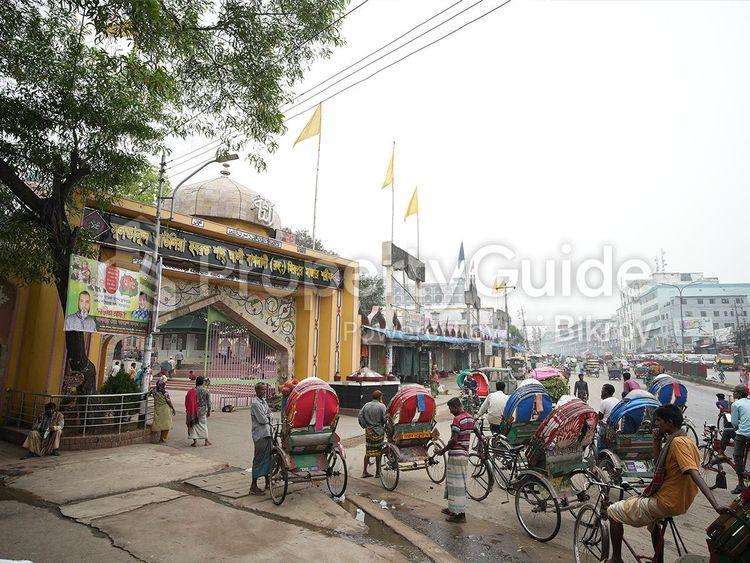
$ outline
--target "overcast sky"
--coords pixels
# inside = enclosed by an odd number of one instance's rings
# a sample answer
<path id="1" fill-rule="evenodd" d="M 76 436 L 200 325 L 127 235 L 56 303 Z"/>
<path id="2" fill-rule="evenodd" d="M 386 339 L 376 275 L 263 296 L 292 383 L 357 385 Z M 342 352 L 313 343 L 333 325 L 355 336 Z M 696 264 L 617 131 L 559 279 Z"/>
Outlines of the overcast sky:
<path id="1" fill-rule="evenodd" d="M 652 267 L 655 254 L 664 248 L 668 271 L 700 271 L 726 282 L 750 281 L 750 263 L 744 256 L 750 208 L 747 185 L 750 174 L 750 3 L 737 1 L 554 1 L 514 0 L 501 9 L 324 104 L 317 233 L 325 244 L 344 256 L 379 263 L 380 242 L 390 237 L 390 191 L 381 189 L 393 139 L 396 143 L 396 245 L 416 248 L 415 218 L 402 219 L 415 185 L 419 187 L 422 258 L 441 261 L 449 276 L 463 239 L 468 259 L 485 244 L 503 244 L 530 264 L 540 285 L 545 260 L 564 260 L 561 247 L 568 242 L 573 265 L 587 258 L 602 256 L 604 245 L 612 245 L 615 268 L 626 259 L 641 258 Z M 268 171 L 259 175 L 244 161 L 232 163 L 232 177 L 274 200 L 283 223 L 290 228 L 311 228 L 316 148 L 315 139 L 291 146 L 309 115 L 292 119 L 276 153 L 267 157 Z M 316 62 L 298 91 L 305 90 L 456 0 L 371 0 L 346 19 L 342 31 L 347 43 L 328 60 Z M 555 314 L 604 315 L 614 313 L 618 298 L 561 297 L 558 265 L 557 296 L 532 298 L 518 291 L 510 301 L 513 314 L 522 305 L 528 310 L 527 320 L 549 322 Z M 365 74 L 500 4 L 499 0 L 486 0 L 459 18 L 366 70 Z M 489 285 L 498 267 L 517 267 L 519 262 L 482 260 L 478 275 Z M 205 139 L 173 146 L 176 156 L 204 143 Z M 466 0 L 429 26 L 473 3 Z M 217 176 L 216 168 L 196 178 Z"/>

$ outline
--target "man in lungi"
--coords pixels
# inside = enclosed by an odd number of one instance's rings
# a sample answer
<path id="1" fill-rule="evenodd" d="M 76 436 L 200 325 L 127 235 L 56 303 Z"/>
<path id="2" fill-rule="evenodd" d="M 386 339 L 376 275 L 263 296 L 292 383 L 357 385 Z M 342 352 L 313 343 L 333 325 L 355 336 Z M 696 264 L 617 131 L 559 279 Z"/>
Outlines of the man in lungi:
<path id="1" fill-rule="evenodd" d="M 28 452 L 23 459 L 34 457 L 40 457 L 46 455 L 60 456 L 59 449 L 62 432 L 64 425 L 64 417 L 57 409 L 55 403 L 52 402 L 45 404 L 45 413 L 38 417 L 23 444 L 23 448 L 28 449 Z"/>
<path id="2" fill-rule="evenodd" d="M 681 428 L 683 423 L 683 414 L 677 406 L 670 404 L 655 409 L 653 417 L 654 457 L 656 463 L 653 479 L 641 495 L 628 498 L 610 505 L 607 511 L 610 522 L 610 531 L 612 556 L 607 563 L 622 563 L 623 523 L 635 527 L 648 527 L 651 533 L 652 543 L 656 552 L 659 546 L 659 521 L 669 517 L 685 514 L 692 504 L 699 488 L 719 515 L 728 509 L 719 505 L 708 486 L 699 474 L 700 458 L 699 451 L 694 442 Z M 663 544 L 659 553 L 655 561 L 663 561 Z"/>
<path id="3" fill-rule="evenodd" d="M 446 521 L 457 523 L 466 522 L 465 510 L 466 506 L 466 481 L 471 434 L 473 430 L 475 421 L 471 414 L 463 410 L 460 399 L 454 397 L 448 401 L 448 407 L 454 418 L 451 425 L 451 438 L 443 449 L 435 451 L 436 455 L 441 456 L 447 452 L 446 477 L 446 485 L 444 497 L 448 500 L 448 507 L 441 511 L 447 515 Z"/>
<path id="4" fill-rule="evenodd" d="M 255 386 L 256 395 L 251 401 L 251 419 L 252 437 L 254 444 L 254 453 L 252 469 L 252 481 L 250 489 L 250 493 L 254 495 L 264 495 L 270 486 L 269 479 L 272 445 L 272 421 L 270 409 L 265 399 L 266 393 L 266 383 L 258 382 Z M 257 482 L 260 477 L 265 477 L 265 490 L 259 489 Z"/>
<path id="5" fill-rule="evenodd" d="M 372 400 L 365 404 L 360 411 L 358 417 L 359 424 L 366 431 L 366 448 L 364 458 L 364 468 L 362 477 L 365 478 L 373 477 L 368 471 L 371 457 L 375 459 L 376 469 L 375 477 L 379 477 L 381 469 L 381 451 L 385 435 L 386 413 L 386 408 L 382 401 L 382 392 L 376 389 L 372 394 Z"/>

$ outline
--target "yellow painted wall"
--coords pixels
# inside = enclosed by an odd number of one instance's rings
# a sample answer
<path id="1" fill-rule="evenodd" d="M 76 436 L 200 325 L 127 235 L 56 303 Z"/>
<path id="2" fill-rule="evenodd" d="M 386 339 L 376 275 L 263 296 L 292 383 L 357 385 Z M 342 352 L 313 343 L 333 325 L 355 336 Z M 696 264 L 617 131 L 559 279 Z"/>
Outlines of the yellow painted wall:
<path id="1" fill-rule="evenodd" d="M 337 292 L 328 290 L 321 292 L 319 304 L 319 321 L 318 325 L 319 339 L 318 366 L 318 377 L 327 381 L 333 381 L 335 370 L 336 323 L 337 307 L 336 297 Z"/>
<path id="2" fill-rule="evenodd" d="M 59 392 L 62 380 L 65 349 L 65 342 L 63 328 L 63 316 L 56 289 L 51 285 L 34 285 L 23 289 L 18 293 L 21 300 L 16 317 L 7 384 L 9 388 L 34 392 L 55 394 Z"/>
<path id="3" fill-rule="evenodd" d="M 312 375 L 314 336 L 314 318 L 315 295 L 313 289 L 303 289 L 296 297 L 296 310 L 297 314 L 296 325 L 295 359 L 294 376 L 298 381 Z"/>
<path id="4" fill-rule="evenodd" d="M 361 339 L 361 328 L 360 324 L 358 291 L 359 283 L 359 271 L 357 267 L 353 266 L 344 269 L 344 284 L 342 300 L 342 315 L 340 362 L 340 371 L 343 380 L 360 367 Z"/>

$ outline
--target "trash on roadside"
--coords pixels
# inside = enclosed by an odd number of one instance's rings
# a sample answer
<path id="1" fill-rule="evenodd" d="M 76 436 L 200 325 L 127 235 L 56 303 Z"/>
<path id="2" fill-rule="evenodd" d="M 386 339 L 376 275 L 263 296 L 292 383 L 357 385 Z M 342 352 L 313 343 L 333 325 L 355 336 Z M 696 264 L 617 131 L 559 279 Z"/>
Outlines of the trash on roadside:
<path id="1" fill-rule="evenodd" d="M 382 509 L 388 509 L 388 504 L 385 500 L 381 500 L 379 504 Z"/>
<path id="2" fill-rule="evenodd" d="M 343 494 L 339 497 L 334 496 L 333 499 L 335 501 L 339 503 L 343 504 L 346 499 L 345 494 Z"/>
<path id="3" fill-rule="evenodd" d="M 356 521 L 364 523 L 365 519 L 365 515 L 364 511 L 359 508 L 357 508 L 355 519 Z"/>

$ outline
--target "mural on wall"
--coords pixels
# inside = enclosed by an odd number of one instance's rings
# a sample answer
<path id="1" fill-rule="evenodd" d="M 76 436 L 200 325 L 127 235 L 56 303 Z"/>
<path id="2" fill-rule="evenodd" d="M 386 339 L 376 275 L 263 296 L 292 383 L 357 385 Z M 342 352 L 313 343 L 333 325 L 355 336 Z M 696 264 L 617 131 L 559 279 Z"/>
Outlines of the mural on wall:
<path id="1" fill-rule="evenodd" d="M 267 331 L 286 344 L 293 352 L 296 339 L 296 313 L 294 296 L 281 297 L 257 294 L 239 290 L 229 287 L 182 281 L 176 281 L 164 279 L 159 302 L 160 315 L 188 305 L 211 296 L 221 296 L 221 300 L 241 316 L 245 318 L 252 318 L 256 323 L 264 326 Z"/>

